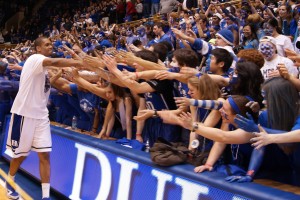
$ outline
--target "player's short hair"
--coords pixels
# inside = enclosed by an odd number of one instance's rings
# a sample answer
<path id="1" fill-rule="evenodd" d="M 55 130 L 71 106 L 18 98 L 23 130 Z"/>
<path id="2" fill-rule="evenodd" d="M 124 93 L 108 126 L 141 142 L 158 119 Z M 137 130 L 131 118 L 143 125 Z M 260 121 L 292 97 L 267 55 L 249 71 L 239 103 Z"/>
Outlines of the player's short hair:
<path id="1" fill-rule="evenodd" d="M 42 36 L 40 37 L 38 37 L 34 42 L 34 46 L 35 50 L 37 50 L 36 47 L 38 46 L 42 46 L 40 45 L 44 42 L 42 41 L 49 38 Z"/>

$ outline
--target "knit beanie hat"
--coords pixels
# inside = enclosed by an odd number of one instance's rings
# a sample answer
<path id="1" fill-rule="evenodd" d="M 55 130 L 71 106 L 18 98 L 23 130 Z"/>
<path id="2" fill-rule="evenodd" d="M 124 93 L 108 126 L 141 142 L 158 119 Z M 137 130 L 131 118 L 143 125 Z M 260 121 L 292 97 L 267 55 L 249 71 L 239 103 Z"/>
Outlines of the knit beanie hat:
<path id="1" fill-rule="evenodd" d="M 232 45 L 233 45 L 234 39 L 232 32 L 227 29 L 223 29 L 219 31 L 216 35 L 222 38 L 227 44 Z"/>

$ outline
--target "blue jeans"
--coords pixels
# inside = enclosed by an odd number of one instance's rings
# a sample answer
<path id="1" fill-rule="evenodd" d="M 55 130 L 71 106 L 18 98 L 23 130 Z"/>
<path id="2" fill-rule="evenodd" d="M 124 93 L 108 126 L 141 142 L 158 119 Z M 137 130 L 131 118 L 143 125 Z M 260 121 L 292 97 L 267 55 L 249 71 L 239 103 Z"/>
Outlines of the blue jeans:
<path id="1" fill-rule="evenodd" d="M 150 14 L 151 8 L 151 7 L 150 3 L 144 3 L 143 6 L 143 16 L 146 18 L 148 18 Z"/>
<path id="2" fill-rule="evenodd" d="M 151 10 L 151 14 L 152 16 L 159 12 L 159 3 L 152 3 Z"/>

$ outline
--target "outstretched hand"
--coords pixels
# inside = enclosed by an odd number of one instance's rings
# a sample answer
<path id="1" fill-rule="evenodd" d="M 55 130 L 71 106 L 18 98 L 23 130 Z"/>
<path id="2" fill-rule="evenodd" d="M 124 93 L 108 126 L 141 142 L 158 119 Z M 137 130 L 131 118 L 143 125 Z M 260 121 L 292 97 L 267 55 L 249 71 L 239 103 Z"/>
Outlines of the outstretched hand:
<path id="1" fill-rule="evenodd" d="M 154 111 L 153 110 L 145 109 L 146 110 L 141 110 L 139 111 L 137 116 L 134 116 L 133 119 L 138 121 L 145 120 L 153 116 L 154 115 Z"/>
<path id="2" fill-rule="evenodd" d="M 85 64 L 91 67 L 96 68 L 104 68 L 105 66 L 103 62 L 104 61 L 96 57 L 93 57 L 88 55 L 86 56 L 85 56 L 83 60 Z"/>
<path id="3" fill-rule="evenodd" d="M 138 58 L 132 53 L 130 52 L 120 51 L 114 56 L 116 57 L 116 61 L 119 63 L 125 63 L 129 65 L 133 65 L 132 64 L 136 61 L 134 60 Z"/>
<path id="4" fill-rule="evenodd" d="M 200 72 L 197 70 L 197 69 L 189 67 L 182 67 L 180 70 L 180 74 L 184 74 L 190 76 L 190 77 L 194 76 Z"/>
<path id="5" fill-rule="evenodd" d="M 258 126 L 254 121 L 251 115 L 252 114 L 247 113 L 246 114 L 248 118 L 244 117 L 240 115 L 239 114 L 235 116 L 234 122 L 237 124 L 238 128 L 242 129 L 247 132 L 258 132 L 259 130 Z"/>
<path id="6" fill-rule="evenodd" d="M 190 106 L 191 104 L 191 99 L 190 98 L 182 97 L 174 97 L 176 105 L 178 106 L 176 107 L 186 106 Z"/>
<path id="7" fill-rule="evenodd" d="M 246 105 L 246 107 L 248 107 L 253 111 L 251 112 L 258 113 L 260 109 L 260 106 L 258 102 L 253 101 L 249 101 Z"/>
<path id="8" fill-rule="evenodd" d="M 78 60 L 82 60 L 82 58 L 78 56 L 75 52 L 66 45 L 64 43 L 63 48 L 67 51 L 69 52 L 67 53 L 70 53 L 73 59 Z"/>
<path id="9" fill-rule="evenodd" d="M 272 135 L 268 134 L 259 124 L 259 133 L 255 133 L 255 137 L 251 138 L 250 141 L 251 143 L 252 141 L 252 146 L 256 148 L 254 149 L 260 149 L 262 147 L 272 143 Z"/>
<path id="10" fill-rule="evenodd" d="M 213 169 L 213 167 L 206 165 L 200 165 L 202 166 L 198 166 L 194 168 L 194 172 L 197 173 L 201 173 L 205 171 L 212 171 Z"/>
<path id="11" fill-rule="evenodd" d="M 154 78 L 160 80 L 171 79 L 169 80 L 173 79 L 172 74 L 171 72 L 167 71 L 161 71 L 157 73 Z"/>
<path id="12" fill-rule="evenodd" d="M 171 29 L 176 36 L 176 37 L 181 38 L 182 38 L 186 35 L 180 30 L 175 28 L 171 28 Z"/>
<path id="13" fill-rule="evenodd" d="M 193 121 L 192 118 L 191 113 L 187 112 L 188 113 L 183 112 L 179 115 L 180 123 L 181 121 L 180 125 L 185 128 L 191 130 L 193 125 Z"/>
<path id="14" fill-rule="evenodd" d="M 284 64 L 278 64 L 277 68 L 280 74 L 284 79 L 289 80 L 290 80 L 291 77 L 288 71 L 288 70 Z"/>
<path id="15" fill-rule="evenodd" d="M 103 58 L 102 56 L 104 63 L 109 70 L 109 71 L 113 73 L 119 71 L 117 67 L 117 63 L 115 59 L 110 56 L 106 55 L 103 55 Z"/>
<path id="16" fill-rule="evenodd" d="M 294 51 L 289 49 L 285 49 L 285 54 L 286 52 L 287 57 L 293 61 L 295 66 L 300 66 L 300 55 L 299 55 Z"/>
<path id="17" fill-rule="evenodd" d="M 75 79 L 79 77 L 79 72 L 77 71 L 80 71 L 76 68 L 72 68 L 72 75 L 73 79 Z"/>
<path id="18" fill-rule="evenodd" d="M 124 77 L 124 79 L 135 80 L 137 79 L 137 77 L 136 73 L 130 72 L 125 69 L 123 69 L 122 73 Z"/>

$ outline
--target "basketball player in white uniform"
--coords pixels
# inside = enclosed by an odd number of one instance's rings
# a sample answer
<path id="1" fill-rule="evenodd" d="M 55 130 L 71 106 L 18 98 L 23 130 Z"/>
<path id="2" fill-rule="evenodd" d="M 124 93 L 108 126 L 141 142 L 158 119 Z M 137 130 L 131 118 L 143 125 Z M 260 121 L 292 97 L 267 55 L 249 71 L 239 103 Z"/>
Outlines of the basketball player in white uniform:
<path id="1" fill-rule="evenodd" d="M 48 58 L 52 53 L 52 43 L 48 38 L 40 37 L 35 40 L 35 48 L 37 53 L 29 57 L 26 61 L 22 70 L 19 89 L 18 93 L 14 101 L 11 111 L 12 114 L 10 124 L 8 137 L 6 146 L 12 150 L 13 154 L 13 158 L 11 161 L 8 176 L 13 179 L 21 164 L 32 149 L 38 153 L 40 168 L 40 174 L 42 186 L 43 199 L 50 199 L 50 161 L 49 157 L 52 146 L 50 130 L 50 122 L 48 116 L 47 104 L 50 92 L 50 83 L 46 66 L 67 67 L 73 66 L 78 67 L 82 67 L 82 61 L 72 60 L 74 59 L 52 58 Z M 18 199 L 19 197 L 18 193 L 6 182 L 7 194 L 10 199 Z"/>

